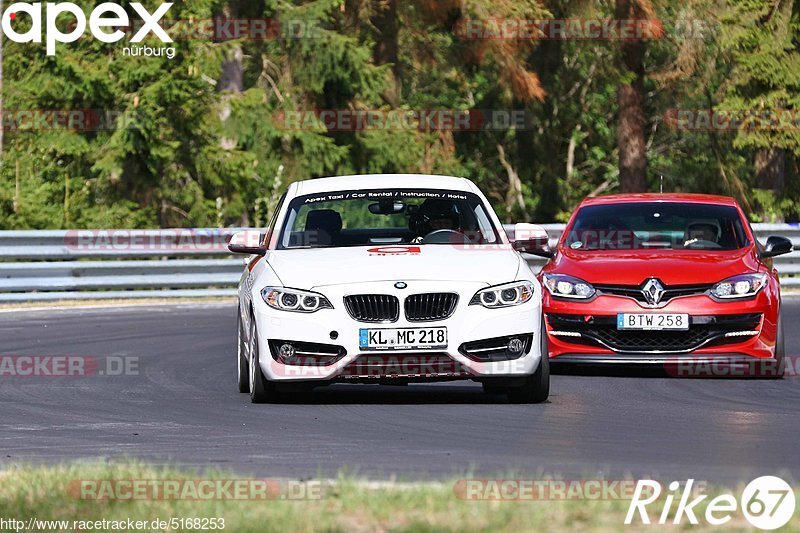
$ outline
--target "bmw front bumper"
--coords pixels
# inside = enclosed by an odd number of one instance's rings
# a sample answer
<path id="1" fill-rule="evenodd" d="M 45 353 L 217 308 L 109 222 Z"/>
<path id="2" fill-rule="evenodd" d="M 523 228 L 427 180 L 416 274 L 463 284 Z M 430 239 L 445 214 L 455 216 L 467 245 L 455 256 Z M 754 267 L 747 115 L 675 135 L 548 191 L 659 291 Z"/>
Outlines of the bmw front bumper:
<path id="1" fill-rule="evenodd" d="M 532 300 L 518 306 L 490 309 L 468 303 L 474 294 L 488 285 L 480 283 L 430 282 L 413 281 L 413 289 L 395 289 L 390 282 L 374 282 L 313 288 L 331 302 L 333 309 L 323 309 L 313 313 L 300 313 L 277 310 L 267 306 L 256 292 L 252 295 L 259 336 L 260 367 L 266 378 L 275 382 L 326 381 L 353 378 L 385 378 L 390 377 L 479 379 L 485 377 L 522 377 L 535 373 L 541 360 L 541 293 L 538 284 Z M 402 302 L 409 294 L 447 292 L 459 294 L 458 302 L 452 315 L 443 320 L 420 322 L 407 320 L 401 309 L 397 320 L 389 323 L 370 323 L 355 321 L 344 307 L 344 296 L 352 294 L 392 294 Z M 365 351 L 360 346 L 360 330 L 376 328 L 421 328 L 447 327 L 447 346 L 428 349 Z M 502 343 L 517 339 L 524 344 L 523 351 L 512 358 L 484 357 L 482 353 L 490 354 L 498 339 Z M 304 364 L 284 364 L 280 355 L 281 344 L 294 344 L 295 350 L 307 356 Z M 383 364 L 389 367 L 385 373 L 375 369 Z M 326 364 L 308 364 L 315 359 Z M 319 353 L 332 357 L 318 357 Z"/>

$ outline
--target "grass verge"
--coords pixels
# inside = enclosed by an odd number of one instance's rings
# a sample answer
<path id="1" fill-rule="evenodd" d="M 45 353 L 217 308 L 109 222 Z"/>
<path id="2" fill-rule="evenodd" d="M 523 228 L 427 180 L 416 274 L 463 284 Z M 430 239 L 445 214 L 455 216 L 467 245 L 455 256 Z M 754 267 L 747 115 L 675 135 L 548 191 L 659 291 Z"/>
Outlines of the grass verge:
<path id="1" fill-rule="evenodd" d="M 609 531 L 658 529 L 662 531 L 686 530 L 705 531 L 720 529 L 707 525 L 690 526 L 685 522 L 679 526 L 623 526 L 629 499 L 545 501 L 471 501 L 459 498 L 453 488 L 456 481 L 439 483 L 371 483 L 344 476 L 334 481 L 301 483 L 283 480 L 269 490 L 265 499 L 222 499 L 194 500 L 145 496 L 134 501 L 123 499 L 94 499 L 112 493 L 125 498 L 129 497 L 127 481 L 139 480 L 146 486 L 156 480 L 162 489 L 167 481 L 184 483 L 181 493 L 186 496 L 187 481 L 197 488 L 199 481 L 231 480 L 237 477 L 223 472 L 194 472 L 172 468 L 154 467 L 135 462 L 120 464 L 80 463 L 58 466 L 13 466 L 0 473 L 0 521 L 14 519 L 25 522 L 27 531 L 28 520 L 64 520 L 68 523 L 32 530 L 47 531 L 114 530 L 111 523 L 89 525 L 80 521 L 140 521 L 148 525 L 139 531 L 167 530 L 174 531 L 202 530 L 202 527 L 152 527 L 154 520 L 224 518 L 224 531 L 246 532 L 283 531 L 301 532 L 322 531 L 338 532 L 383 531 L 412 532 L 433 531 Z M 753 530 L 738 509 L 724 530 Z M 729 492 L 738 498 L 742 487 L 730 490 L 708 489 L 709 494 Z M 785 530 L 800 531 L 800 523 L 796 514 Z M 651 517 L 656 520 L 663 507 L 663 501 L 654 505 Z M 224 490 L 214 489 L 209 494 L 228 494 Z M 13 530 L 6 521 L 4 530 Z M 704 512 L 700 504 L 698 516 Z"/>

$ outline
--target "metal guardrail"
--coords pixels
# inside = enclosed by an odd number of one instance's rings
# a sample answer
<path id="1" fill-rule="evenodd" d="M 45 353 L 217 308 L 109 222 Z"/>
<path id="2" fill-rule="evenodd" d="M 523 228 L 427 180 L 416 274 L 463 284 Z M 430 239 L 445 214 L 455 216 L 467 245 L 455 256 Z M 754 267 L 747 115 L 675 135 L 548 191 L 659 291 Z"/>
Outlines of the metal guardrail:
<path id="1" fill-rule="evenodd" d="M 225 244 L 236 229 L 220 229 L 117 230 L 21 231 L 0 231 L 0 302 L 147 298 L 217 296 L 232 296 L 243 268 L 242 257 L 230 257 Z M 756 224 L 754 228 L 759 239 L 763 241 L 770 235 L 782 235 L 792 239 L 796 249 L 793 253 L 775 259 L 775 265 L 782 276 L 782 285 L 800 288 L 800 226 Z M 553 247 L 564 230 L 564 224 L 545 224 Z M 525 255 L 532 269 L 538 270 L 546 263 L 544 258 Z"/>
<path id="2" fill-rule="evenodd" d="M 35 231 L 0 231 L 0 262 L 14 259 L 31 260 L 113 259 L 121 259 L 155 257 L 205 257 L 227 253 L 226 244 L 230 237 L 238 228 L 213 229 L 116 230 L 57 230 Z"/>

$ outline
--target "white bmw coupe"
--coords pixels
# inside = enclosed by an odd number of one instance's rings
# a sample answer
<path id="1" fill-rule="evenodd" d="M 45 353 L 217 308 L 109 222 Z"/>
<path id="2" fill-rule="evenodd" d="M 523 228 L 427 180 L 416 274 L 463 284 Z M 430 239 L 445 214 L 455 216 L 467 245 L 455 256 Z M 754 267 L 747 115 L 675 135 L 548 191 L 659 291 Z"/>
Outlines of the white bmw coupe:
<path id="1" fill-rule="evenodd" d="M 276 208 L 268 229 L 237 232 L 228 245 L 233 253 L 251 254 L 239 285 L 238 384 L 240 392 L 249 392 L 252 402 L 278 401 L 285 392 L 338 382 L 357 382 L 403 384 L 413 381 L 468 379 L 482 382 L 486 393 L 506 393 L 511 402 L 536 403 L 545 401 L 549 393 L 549 369 L 541 306 L 541 286 L 520 253 L 548 254 L 547 235 L 540 226 L 517 224 L 511 241 L 489 203 L 475 184 L 464 178 L 424 175 L 366 175 L 316 179 L 292 183 Z"/>

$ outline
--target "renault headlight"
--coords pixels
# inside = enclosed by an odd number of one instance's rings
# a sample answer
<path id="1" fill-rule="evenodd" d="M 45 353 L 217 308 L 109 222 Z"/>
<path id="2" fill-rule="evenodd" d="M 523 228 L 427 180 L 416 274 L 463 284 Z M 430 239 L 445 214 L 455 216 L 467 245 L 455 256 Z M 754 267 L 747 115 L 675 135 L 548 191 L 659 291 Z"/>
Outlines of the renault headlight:
<path id="1" fill-rule="evenodd" d="M 714 285 L 710 291 L 712 296 L 719 299 L 731 299 L 746 298 L 754 296 L 766 285 L 768 277 L 766 273 L 754 273 L 735 276 L 724 280 Z"/>
<path id="2" fill-rule="evenodd" d="M 327 298 L 318 293 L 294 289 L 289 289 L 281 287 L 265 287 L 261 292 L 263 300 L 272 308 L 285 311 L 312 313 L 321 309 L 333 308 Z"/>
<path id="3" fill-rule="evenodd" d="M 523 304 L 529 301 L 534 295 L 534 287 L 532 282 L 528 281 L 518 281 L 491 287 L 478 291 L 470 301 L 469 305 L 481 305 L 487 308 L 500 308 L 514 306 Z"/>
<path id="4" fill-rule="evenodd" d="M 594 297 L 596 293 L 595 288 L 589 283 L 581 279 L 566 275 L 560 274 L 543 274 L 544 285 L 550 294 L 556 297 L 576 299 L 590 299 Z"/>

